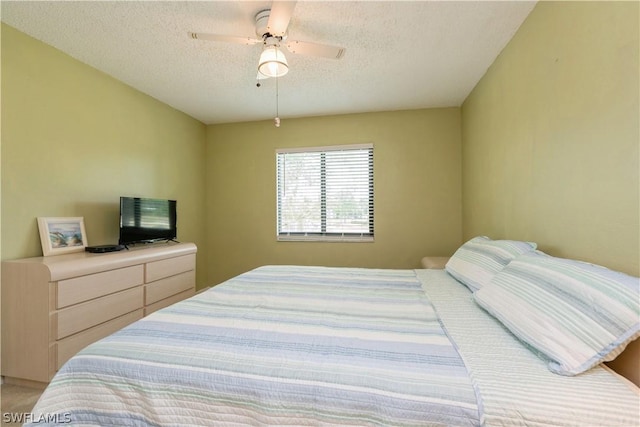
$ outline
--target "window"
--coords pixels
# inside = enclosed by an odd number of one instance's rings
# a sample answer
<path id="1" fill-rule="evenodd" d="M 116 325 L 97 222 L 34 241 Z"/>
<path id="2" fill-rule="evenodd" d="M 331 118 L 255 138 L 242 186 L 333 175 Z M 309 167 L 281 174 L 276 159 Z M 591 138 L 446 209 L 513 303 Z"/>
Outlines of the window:
<path id="1" fill-rule="evenodd" d="M 372 241 L 374 236 L 373 181 L 373 144 L 277 150 L 277 226 L 278 240 L 327 240 L 350 241 Z"/>

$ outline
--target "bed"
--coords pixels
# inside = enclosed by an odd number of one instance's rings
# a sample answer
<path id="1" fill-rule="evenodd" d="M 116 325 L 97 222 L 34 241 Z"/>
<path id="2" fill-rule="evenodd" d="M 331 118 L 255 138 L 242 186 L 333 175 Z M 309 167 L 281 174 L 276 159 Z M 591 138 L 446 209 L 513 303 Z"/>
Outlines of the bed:
<path id="1" fill-rule="evenodd" d="M 77 424 L 106 426 L 143 425 L 181 426 L 268 425 L 369 425 L 412 426 L 423 425 L 632 426 L 639 424 L 640 395 L 637 387 L 599 363 L 577 375 L 560 375 L 550 370 L 548 358 L 513 334 L 496 315 L 479 304 L 473 291 L 446 270 L 402 270 L 292 266 L 263 266 L 245 273 L 196 296 L 159 311 L 82 350 L 60 369 L 33 410 L 33 425 Z"/>

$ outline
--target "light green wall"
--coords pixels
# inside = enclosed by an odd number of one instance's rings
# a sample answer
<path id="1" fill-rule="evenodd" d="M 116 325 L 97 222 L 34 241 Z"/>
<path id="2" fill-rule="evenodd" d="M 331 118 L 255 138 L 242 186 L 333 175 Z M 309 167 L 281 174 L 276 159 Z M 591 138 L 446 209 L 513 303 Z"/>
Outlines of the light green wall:
<path id="1" fill-rule="evenodd" d="M 198 285 L 212 284 L 259 265 L 271 263 L 314 264 L 402 268 L 417 267 L 422 255 L 450 255 L 462 240 L 478 234 L 537 241 L 545 252 L 592 261 L 638 275 L 639 244 L 638 55 L 638 2 L 540 2 L 460 109 L 434 109 L 283 120 L 282 128 L 276 129 L 270 121 L 207 126 L 3 24 L 2 29 L 2 134 L 1 157 L 2 260 L 41 254 L 36 216 L 84 216 L 90 244 L 112 243 L 117 239 L 117 197 L 126 194 L 179 199 L 179 239 L 198 243 Z M 376 242 L 372 243 L 296 243 L 275 241 L 275 148 L 360 143 L 375 143 Z"/>
<path id="2" fill-rule="evenodd" d="M 394 268 L 419 268 L 422 256 L 451 254 L 461 242 L 461 189 L 460 112 L 458 108 L 360 114 L 282 120 L 282 126 L 276 129 L 271 121 L 208 126 L 207 135 L 207 207 L 210 280 L 215 283 L 260 265 L 271 264 L 296 264 Z M 276 242 L 276 199 L 275 150 L 279 148 L 369 143 L 374 143 L 375 243 Z"/>
<path id="3" fill-rule="evenodd" d="M 465 239 L 482 233 L 495 238 L 529 239 L 538 242 L 540 248 L 550 254 L 594 262 L 635 275 L 639 274 L 640 205 L 639 164 L 639 10 L 639 2 L 540 2 L 465 102 L 462 109 L 463 179 L 463 234 Z"/>
<path id="4" fill-rule="evenodd" d="M 204 161 L 206 126 L 200 122 L 12 28 L 2 24 L 2 143 L 1 147 L 2 201 L 2 259 L 11 259 L 42 255 L 36 220 L 37 216 L 83 216 L 90 245 L 117 243 L 118 229 L 119 196 L 127 195 L 178 199 L 178 239 L 195 243 L 199 246 L 198 265 L 198 284 L 203 285 L 206 281 L 205 246 Z"/>

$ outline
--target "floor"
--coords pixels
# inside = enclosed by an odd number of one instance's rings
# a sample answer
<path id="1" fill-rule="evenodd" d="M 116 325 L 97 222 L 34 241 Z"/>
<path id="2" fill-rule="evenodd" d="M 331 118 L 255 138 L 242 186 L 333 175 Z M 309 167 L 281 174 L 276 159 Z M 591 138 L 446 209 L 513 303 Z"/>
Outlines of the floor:
<path id="1" fill-rule="evenodd" d="M 30 413 L 36 402 L 42 393 L 42 390 L 7 384 L 1 384 L 0 389 L 1 394 L 0 399 L 1 413 L 0 426 L 21 426 L 26 414 Z"/>

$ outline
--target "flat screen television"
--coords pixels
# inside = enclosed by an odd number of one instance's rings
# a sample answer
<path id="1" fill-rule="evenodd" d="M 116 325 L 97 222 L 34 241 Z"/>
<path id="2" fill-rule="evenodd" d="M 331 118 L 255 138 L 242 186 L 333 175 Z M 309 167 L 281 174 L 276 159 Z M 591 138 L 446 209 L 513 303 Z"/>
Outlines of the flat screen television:
<path id="1" fill-rule="evenodd" d="M 130 197 L 120 197 L 120 221 L 119 244 L 125 246 L 140 243 L 150 243 L 165 240 L 175 240 L 177 236 L 177 225 L 176 200 Z"/>

